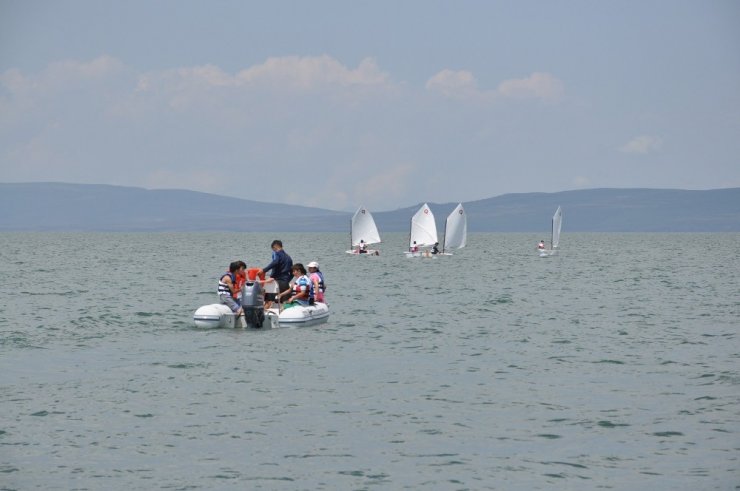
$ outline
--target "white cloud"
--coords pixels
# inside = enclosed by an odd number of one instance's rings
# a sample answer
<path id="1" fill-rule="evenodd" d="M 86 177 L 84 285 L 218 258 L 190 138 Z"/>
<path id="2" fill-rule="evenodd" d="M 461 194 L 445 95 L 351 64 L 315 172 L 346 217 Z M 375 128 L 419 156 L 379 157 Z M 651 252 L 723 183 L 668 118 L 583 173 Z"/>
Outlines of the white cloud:
<path id="1" fill-rule="evenodd" d="M 246 89 L 251 88 L 267 88 L 277 91 L 282 90 L 303 91 L 318 90 L 331 87 L 390 86 L 391 82 L 389 75 L 381 70 L 374 59 L 366 58 L 355 68 L 350 68 L 328 55 L 313 57 L 304 57 L 292 56 L 268 58 L 265 62 L 242 70 L 232 75 L 213 65 L 205 65 L 144 74 L 139 78 L 138 91 L 183 89 L 189 87 L 233 87 Z"/>
<path id="2" fill-rule="evenodd" d="M 501 82 L 498 87 L 497 91 L 502 97 L 517 98 L 533 98 L 551 102 L 557 101 L 562 98 L 564 90 L 563 84 L 560 80 L 548 73 L 536 72 L 527 77 L 522 79 L 512 79 Z"/>
<path id="3" fill-rule="evenodd" d="M 564 91 L 564 83 L 549 73 L 536 72 L 527 77 L 519 79 L 511 79 L 501 82 L 495 90 L 480 90 L 476 79 L 470 71 L 456 71 L 445 69 L 432 76 L 426 83 L 427 90 L 439 93 L 447 97 L 460 98 L 470 98 L 480 100 L 513 99 L 537 99 L 548 102 L 557 102 L 562 98 Z"/>
<path id="4" fill-rule="evenodd" d="M 380 70 L 375 60 L 371 58 L 364 59 L 356 69 L 350 69 L 335 59 L 327 55 L 316 57 L 302 57 L 294 56 L 269 58 L 263 63 L 241 71 L 236 76 L 240 83 L 248 85 L 278 84 L 280 87 L 307 90 L 329 85 L 349 86 L 358 85 L 384 85 L 390 83 L 389 76 Z"/>
<path id="5" fill-rule="evenodd" d="M 654 136 L 643 135 L 634 138 L 619 148 L 621 152 L 631 154 L 646 154 L 653 151 L 659 151 L 662 147 L 662 139 Z"/>
<path id="6" fill-rule="evenodd" d="M 463 97 L 467 96 L 480 97 L 480 92 L 477 86 L 477 81 L 471 72 L 467 71 L 454 71 L 446 69 L 439 72 L 429 79 L 426 84 L 426 88 L 431 91 L 435 91 L 449 97 Z"/>

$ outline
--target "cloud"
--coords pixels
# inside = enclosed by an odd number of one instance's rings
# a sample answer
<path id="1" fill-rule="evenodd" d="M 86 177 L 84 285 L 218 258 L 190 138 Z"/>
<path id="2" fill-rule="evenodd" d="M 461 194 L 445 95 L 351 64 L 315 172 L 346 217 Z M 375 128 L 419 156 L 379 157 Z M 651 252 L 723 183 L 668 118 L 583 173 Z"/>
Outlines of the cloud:
<path id="1" fill-rule="evenodd" d="M 447 97 L 467 99 L 486 100 L 509 99 L 537 99 L 547 102 L 558 102 L 564 94 L 564 83 L 549 73 L 536 72 L 527 77 L 519 79 L 511 79 L 501 82 L 495 90 L 480 90 L 476 79 L 470 71 L 456 71 L 445 69 L 432 76 L 426 83 L 426 89 L 440 94 Z"/>
<path id="2" fill-rule="evenodd" d="M 247 85 L 271 85 L 276 84 L 284 88 L 291 88 L 297 90 L 309 90 L 324 86 L 333 85 L 337 86 L 386 85 L 390 83 L 389 76 L 380 70 L 375 60 L 371 58 L 365 58 L 356 69 L 349 69 L 337 60 L 327 55 L 316 57 L 301 57 L 293 56 L 268 59 L 263 63 L 241 71 L 235 77 L 241 83 Z"/>
<path id="3" fill-rule="evenodd" d="M 275 57 L 231 73 L 213 64 L 141 72 L 108 55 L 85 61 L 60 61 L 34 74 L 16 69 L 0 72 L 0 173 L 9 181 L 51 180 L 115 184 L 153 188 L 185 188 L 270 202 L 284 202 L 338 209 L 355 209 L 360 203 L 379 211 L 425 200 L 444 200 L 451 193 L 448 180 L 430 178 L 441 174 L 439 166 L 466 156 L 459 172 L 477 175 L 491 149 L 497 150 L 500 141 L 488 137 L 482 150 L 476 137 L 480 122 L 480 104 L 459 104 L 459 119 L 435 117 L 450 107 L 446 97 L 462 97 L 467 101 L 521 98 L 542 99 L 548 96 L 546 78 L 531 76 L 492 90 L 482 90 L 470 71 L 441 70 L 422 87 L 396 82 L 370 57 L 350 67 L 329 55 Z M 422 97 L 426 93 L 439 93 L 445 97 Z"/>
<path id="4" fill-rule="evenodd" d="M 232 75 L 213 65 L 196 66 L 143 74 L 140 78 L 137 89 L 142 92 L 152 90 L 181 90 L 185 88 L 226 88 L 286 90 L 302 92 L 320 90 L 332 87 L 356 87 L 361 86 L 390 87 L 392 83 L 389 75 L 381 70 L 373 58 L 364 58 L 356 68 L 348 68 L 336 59 L 326 55 L 312 57 L 289 56 L 268 58 L 265 62 L 242 70 Z"/>
<path id="5" fill-rule="evenodd" d="M 562 98 L 564 90 L 563 83 L 549 73 L 535 72 L 528 77 L 521 79 L 511 79 L 500 83 L 498 87 L 497 91 L 501 96 L 511 98 L 533 98 L 551 102 L 557 101 Z"/>
<path id="6" fill-rule="evenodd" d="M 145 111 L 152 105 L 178 112 L 196 110 L 204 114 L 220 114 L 237 110 L 246 115 L 252 113 L 251 108 L 270 104 L 277 114 L 295 109 L 294 105 L 309 97 L 324 98 L 332 104 L 351 106 L 376 98 L 395 94 L 399 89 L 388 74 L 380 69 L 373 58 L 365 58 L 355 67 L 349 67 L 327 55 L 311 57 L 288 56 L 269 58 L 262 63 L 248 67 L 233 74 L 213 65 L 206 65 L 140 73 L 130 105 L 124 106 L 122 110 L 129 111 L 137 107 Z"/>
<path id="7" fill-rule="evenodd" d="M 660 150 L 662 147 L 662 139 L 658 137 L 643 135 L 634 138 L 619 148 L 621 152 L 631 154 L 646 154 L 651 152 Z"/>
<path id="8" fill-rule="evenodd" d="M 588 177 L 582 176 L 576 176 L 572 181 L 574 186 L 578 188 L 586 188 L 590 186 L 591 185 L 591 181 Z"/>
<path id="9" fill-rule="evenodd" d="M 448 97 L 464 97 L 468 96 L 475 97 L 480 97 L 482 93 L 478 90 L 477 81 L 471 72 L 467 71 L 454 71 L 446 69 L 439 72 L 429 79 L 426 84 L 427 90 L 434 91 Z"/>

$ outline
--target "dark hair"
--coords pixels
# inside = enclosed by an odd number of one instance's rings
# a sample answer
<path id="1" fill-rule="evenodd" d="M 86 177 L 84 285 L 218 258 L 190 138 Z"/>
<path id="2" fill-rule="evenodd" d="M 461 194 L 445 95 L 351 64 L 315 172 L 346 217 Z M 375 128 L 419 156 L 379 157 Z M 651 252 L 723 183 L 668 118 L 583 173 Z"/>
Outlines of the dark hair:
<path id="1" fill-rule="evenodd" d="M 291 271 L 298 270 L 300 271 L 302 275 L 306 275 L 307 273 L 306 269 L 305 268 L 302 263 L 296 263 L 292 265 Z"/>
<path id="2" fill-rule="evenodd" d="M 237 261 L 239 267 L 247 268 L 247 264 L 243 261 L 241 260 Z"/>
<path id="3" fill-rule="evenodd" d="M 276 245 L 280 246 L 282 248 L 283 245 L 281 240 L 273 240 L 271 244 L 271 247 L 274 247 Z"/>
<path id="4" fill-rule="evenodd" d="M 235 273 L 241 266 L 240 265 L 240 261 L 235 261 L 230 263 L 229 270 L 231 273 Z"/>

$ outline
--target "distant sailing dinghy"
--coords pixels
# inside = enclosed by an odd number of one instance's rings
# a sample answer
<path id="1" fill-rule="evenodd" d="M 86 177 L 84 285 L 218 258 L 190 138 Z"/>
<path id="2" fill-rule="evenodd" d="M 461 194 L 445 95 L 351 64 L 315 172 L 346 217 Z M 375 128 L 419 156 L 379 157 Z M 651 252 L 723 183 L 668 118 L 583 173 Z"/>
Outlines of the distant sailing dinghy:
<path id="1" fill-rule="evenodd" d="M 421 207 L 414 215 L 411 219 L 411 225 L 409 241 L 409 250 L 404 253 L 408 257 L 433 257 L 429 249 L 438 243 L 436 225 L 434 215 L 429 207 L 425 202 Z"/>
<path id="2" fill-rule="evenodd" d="M 450 213 L 446 220 L 444 242 L 441 255 L 448 256 L 452 255 L 449 249 L 459 249 L 465 247 L 467 234 L 467 223 L 466 214 L 461 203 Z"/>
<path id="3" fill-rule="evenodd" d="M 552 219 L 552 226 L 550 248 L 538 248 L 537 250 L 540 257 L 546 257 L 554 255 L 557 253 L 561 231 L 562 223 L 562 211 L 559 205 Z"/>
<path id="4" fill-rule="evenodd" d="M 365 208 L 361 206 L 352 217 L 350 225 L 351 249 L 346 251 L 349 254 L 354 254 L 379 255 L 379 250 L 375 249 L 368 249 L 369 245 L 381 243 L 381 239 L 375 222 L 370 212 Z"/>

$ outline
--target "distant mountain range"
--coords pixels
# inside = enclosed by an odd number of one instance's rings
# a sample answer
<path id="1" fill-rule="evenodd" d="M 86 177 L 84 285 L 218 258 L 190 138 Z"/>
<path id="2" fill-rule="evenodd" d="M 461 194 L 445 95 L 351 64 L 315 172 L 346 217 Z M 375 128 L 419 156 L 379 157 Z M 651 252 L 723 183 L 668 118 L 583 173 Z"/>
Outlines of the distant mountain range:
<path id="1" fill-rule="evenodd" d="M 0 231 L 194 231 L 299 232 L 303 231 L 332 232 L 348 231 L 351 213 L 315 208 L 253 201 L 185 190 L 149 190 L 131 187 L 58 183 L 0 183 Z M 668 189 L 616 189 L 607 188 L 545 193 L 510 194 L 463 203 L 468 216 L 468 231 L 473 232 L 549 232 L 551 217 L 558 205 L 563 209 L 563 231 L 582 232 L 740 232 L 740 188 L 733 188 L 697 191 Z M 381 233 L 409 231 L 409 219 L 419 207 L 420 203 L 409 207 L 383 212 L 371 210 Z M 444 221 L 457 203 L 429 203 L 442 235 Z"/>

